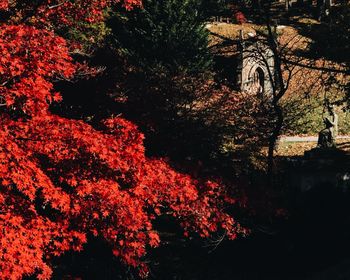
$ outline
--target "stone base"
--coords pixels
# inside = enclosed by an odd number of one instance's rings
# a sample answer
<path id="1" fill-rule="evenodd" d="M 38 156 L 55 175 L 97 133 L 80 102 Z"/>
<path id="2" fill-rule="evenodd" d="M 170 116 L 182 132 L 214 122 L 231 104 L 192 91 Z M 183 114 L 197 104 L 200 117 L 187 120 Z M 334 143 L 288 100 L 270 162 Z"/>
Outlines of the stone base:
<path id="1" fill-rule="evenodd" d="M 304 158 L 307 159 L 336 159 L 343 158 L 347 156 L 347 153 L 339 149 L 334 147 L 335 148 L 314 148 L 304 153 Z"/>
<path id="2" fill-rule="evenodd" d="M 350 154 L 337 148 L 315 148 L 308 151 L 306 151 L 304 157 L 295 160 L 288 171 L 288 175 L 286 177 L 287 185 L 296 190 L 298 190 L 303 193 L 316 188 L 321 188 L 326 187 L 338 189 L 342 192 L 350 192 Z"/>

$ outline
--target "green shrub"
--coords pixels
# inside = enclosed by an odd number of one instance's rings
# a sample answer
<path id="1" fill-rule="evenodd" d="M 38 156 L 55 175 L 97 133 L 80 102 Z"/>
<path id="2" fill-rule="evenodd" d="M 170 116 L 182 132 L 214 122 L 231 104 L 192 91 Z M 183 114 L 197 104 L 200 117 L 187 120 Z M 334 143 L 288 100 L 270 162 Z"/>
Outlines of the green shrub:
<path id="1" fill-rule="evenodd" d="M 320 130 L 324 128 L 322 117 L 324 110 L 324 99 L 320 96 L 311 96 L 306 98 L 298 97 L 294 98 L 290 98 L 283 100 L 282 104 L 284 109 L 285 115 L 285 123 L 283 131 L 283 134 L 294 135 L 317 135 Z M 345 107 L 340 105 L 336 107 L 336 112 L 339 117 L 339 123 L 338 123 L 340 135 L 350 134 L 350 112 L 343 109 Z"/>

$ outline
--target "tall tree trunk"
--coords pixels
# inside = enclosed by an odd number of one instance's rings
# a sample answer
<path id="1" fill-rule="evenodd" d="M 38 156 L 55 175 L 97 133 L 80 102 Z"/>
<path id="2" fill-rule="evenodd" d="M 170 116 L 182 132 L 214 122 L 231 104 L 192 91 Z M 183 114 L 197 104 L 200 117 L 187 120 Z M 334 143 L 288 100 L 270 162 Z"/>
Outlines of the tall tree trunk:
<path id="1" fill-rule="evenodd" d="M 289 10 L 289 0 L 285 0 L 285 11 L 288 12 Z"/>
<path id="2" fill-rule="evenodd" d="M 283 124 L 284 118 L 282 109 L 278 103 L 278 99 L 277 101 L 273 101 L 273 108 L 275 112 L 276 116 L 276 122 L 274 126 L 273 130 L 269 139 L 268 152 L 268 174 L 271 179 L 271 184 L 272 182 L 273 184 L 272 179 L 274 172 L 274 154 L 277 142 L 281 132 Z"/>

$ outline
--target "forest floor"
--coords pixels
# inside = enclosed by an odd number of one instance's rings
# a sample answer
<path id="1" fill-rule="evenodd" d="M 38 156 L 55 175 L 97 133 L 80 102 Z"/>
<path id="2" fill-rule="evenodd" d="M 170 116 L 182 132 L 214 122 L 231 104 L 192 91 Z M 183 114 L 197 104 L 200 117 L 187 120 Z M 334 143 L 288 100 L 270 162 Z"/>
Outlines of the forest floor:
<path id="1" fill-rule="evenodd" d="M 277 156 L 300 156 L 304 155 L 304 152 L 316 147 L 317 143 L 317 136 L 290 136 L 288 137 L 281 137 L 277 151 Z M 350 136 L 341 136 L 336 138 L 337 148 L 346 151 L 350 151 Z"/>

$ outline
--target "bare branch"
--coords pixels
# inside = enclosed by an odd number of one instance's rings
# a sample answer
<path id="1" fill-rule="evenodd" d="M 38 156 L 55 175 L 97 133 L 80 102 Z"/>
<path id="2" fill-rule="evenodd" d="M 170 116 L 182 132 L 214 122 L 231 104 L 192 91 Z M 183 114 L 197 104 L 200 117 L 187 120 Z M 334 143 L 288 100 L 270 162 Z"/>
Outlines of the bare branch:
<path id="1" fill-rule="evenodd" d="M 49 4 L 48 9 L 53 9 L 61 6 L 68 1 L 64 1 L 55 5 L 51 5 L 51 7 Z"/>
<path id="2" fill-rule="evenodd" d="M 284 59 L 282 57 L 281 61 L 287 64 L 291 64 L 293 65 L 302 67 L 314 70 L 324 71 L 326 72 L 337 73 L 346 74 L 350 74 L 350 70 L 342 70 L 333 68 L 325 67 L 318 67 L 314 65 L 308 65 L 293 61 Z"/>

